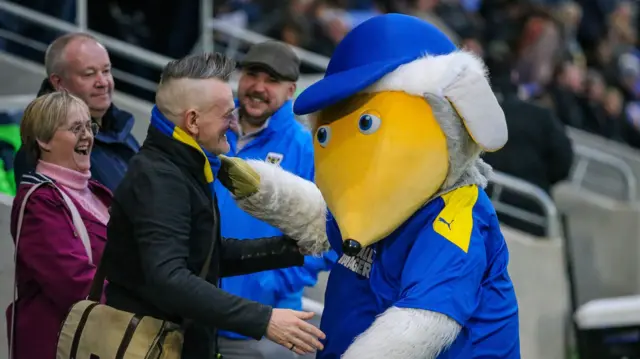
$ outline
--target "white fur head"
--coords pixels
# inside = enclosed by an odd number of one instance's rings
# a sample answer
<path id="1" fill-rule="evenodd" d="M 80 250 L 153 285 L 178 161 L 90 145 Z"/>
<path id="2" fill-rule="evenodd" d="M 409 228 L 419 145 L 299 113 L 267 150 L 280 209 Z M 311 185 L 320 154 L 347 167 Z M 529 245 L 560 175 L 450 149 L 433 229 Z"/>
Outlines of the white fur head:
<path id="1" fill-rule="evenodd" d="M 439 194 L 463 185 L 476 184 L 485 188 L 491 169 L 480 157 L 483 151 L 493 152 L 503 147 L 507 140 L 508 135 L 505 117 L 497 99 L 491 89 L 486 68 L 483 62 L 473 54 L 463 51 L 457 51 L 446 55 L 436 56 L 425 56 L 407 64 L 403 65 L 363 91 L 371 93 L 389 91 L 398 91 L 422 97 L 429 103 L 440 126 L 447 138 L 449 157 L 449 172 Z"/>

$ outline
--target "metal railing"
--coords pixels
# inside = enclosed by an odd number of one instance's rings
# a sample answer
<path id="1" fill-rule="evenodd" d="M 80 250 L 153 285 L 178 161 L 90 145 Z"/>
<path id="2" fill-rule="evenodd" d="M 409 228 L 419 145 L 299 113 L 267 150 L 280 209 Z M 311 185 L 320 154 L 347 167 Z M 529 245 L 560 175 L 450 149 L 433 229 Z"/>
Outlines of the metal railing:
<path id="1" fill-rule="evenodd" d="M 545 231 L 547 237 L 558 238 L 563 235 L 561 223 L 558 210 L 552 198 L 542 189 L 530 183 L 523 180 L 500 172 L 494 171 L 489 179 L 494 188 L 491 197 L 492 202 L 496 211 L 527 222 L 544 227 Z M 544 215 L 542 216 L 500 201 L 500 197 L 505 190 L 531 199 L 537 202 L 543 210 Z"/>
<path id="2" fill-rule="evenodd" d="M 230 26 L 226 22 L 213 18 L 209 18 L 207 24 L 207 30 L 203 33 L 209 33 L 213 30 L 220 33 L 231 37 L 234 41 L 227 46 L 226 55 L 233 58 L 237 57 L 239 42 L 243 42 L 250 45 L 274 39 L 246 29 Z M 329 62 L 329 58 L 295 46 L 290 46 L 300 59 L 302 63 L 313 67 L 323 72 L 327 69 Z M 201 44 L 195 48 L 199 50 Z M 206 45 L 206 41 L 202 40 Z"/>
<path id="3" fill-rule="evenodd" d="M 85 28 L 84 30 L 76 24 L 72 24 L 54 17 L 46 15 L 23 6 L 7 2 L 0 2 L 0 10 L 7 12 L 16 16 L 61 32 L 69 33 L 70 32 L 83 31 L 95 37 L 101 43 L 115 53 L 139 61 L 157 69 L 162 69 L 166 63 L 174 59 L 141 48 L 122 41 L 90 30 Z"/>
<path id="4" fill-rule="evenodd" d="M 88 0 L 76 0 L 76 24 L 79 30 L 80 31 L 84 32 L 88 30 L 88 20 L 87 22 L 88 14 Z"/>
<path id="5" fill-rule="evenodd" d="M 161 70 L 172 58 L 129 44 L 125 42 L 88 29 L 86 26 L 86 0 L 76 0 L 77 4 L 76 8 L 78 12 L 76 24 L 70 23 L 14 3 L 4 1 L 0 1 L 0 12 L 4 12 L 59 32 L 68 33 L 81 31 L 89 34 L 93 36 L 101 43 L 112 52 L 122 56 L 136 61 L 155 69 Z M 115 77 L 150 91 L 155 91 L 156 87 L 155 83 L 139 76 L 115 69 L 114 74 Z M 13 41 L 40 51 L 44 51 L 48 45 L 5 30 L 0 29 L 0 38 L 4 38 L 8 40 Z"/>
<path id="6" fill-rule="evenodd" d="M 620 174 L 623 181 L 624 189 L 623 199 L 628 202 L 633 202 L 637 200 L 637 178 L 631 167 L 628 163 L 621 159 L 605 152 L 582 145 L 574 144 L 575 158 L 576 156 L 574 167 L 570 180 L 572 184 L 582 188 L 585 180 L 588 168 L 591 163 L 599 163 L 616 171 Z"/>
<path id="7" fill-rule="evenodd" d="M 0 96 L 0 112 L 19 111 L 24 110 L 27 105 L 35 98 L 35 95 L 6 95 L 4 96 Z"/>

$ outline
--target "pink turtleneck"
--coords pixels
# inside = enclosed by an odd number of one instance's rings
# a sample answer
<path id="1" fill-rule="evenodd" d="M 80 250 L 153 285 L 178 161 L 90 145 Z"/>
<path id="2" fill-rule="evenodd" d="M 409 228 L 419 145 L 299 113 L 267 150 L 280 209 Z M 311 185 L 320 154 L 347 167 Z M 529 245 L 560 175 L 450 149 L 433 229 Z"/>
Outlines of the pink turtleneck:
<path id="1" fill-rule="evenodd" d="M 81 172 L 73 170 L 47 162 L 40 160 L 37 165 L 36 172 L 40 173 L 53 179 L 63 190 L 86 210 L 102 223 L 106 225 L 109 219 L 109 214 L 108 209 L 100 199 L 92 193 L 88 186 L 91 175 L 89 171 Z"/>

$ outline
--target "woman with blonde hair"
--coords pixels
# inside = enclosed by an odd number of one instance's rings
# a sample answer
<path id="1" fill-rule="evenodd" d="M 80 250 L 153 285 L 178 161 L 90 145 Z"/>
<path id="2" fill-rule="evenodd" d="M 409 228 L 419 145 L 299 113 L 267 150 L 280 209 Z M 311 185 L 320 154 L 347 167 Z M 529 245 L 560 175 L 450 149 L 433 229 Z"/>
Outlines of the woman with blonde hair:
<path id="1" fill-rule="evenodd" d="M 14 301 L 7 310 L 10 355 L 10 359 L 33 359 L 56 358 L 57 334 L 66 315 L 73 304 L 83 299 L 88 295 L 92 280 L 106 243 L 106 227 L 109 217 L 108 209 L 112 198 L 110 191 L 90 178 L 90 156 L 97 127 L 91 120 L 88 107 L 82 100 L 66 92 L 54 92 L 37 98 L 27 106 L 22 119 L 20 131 L 23 145 L 37 163 L 35 171 L 24 175 L 14 199 L 11 217 L 11 232 L 16 244 L 16 277 L 17 291 L 14 295 Z"/>

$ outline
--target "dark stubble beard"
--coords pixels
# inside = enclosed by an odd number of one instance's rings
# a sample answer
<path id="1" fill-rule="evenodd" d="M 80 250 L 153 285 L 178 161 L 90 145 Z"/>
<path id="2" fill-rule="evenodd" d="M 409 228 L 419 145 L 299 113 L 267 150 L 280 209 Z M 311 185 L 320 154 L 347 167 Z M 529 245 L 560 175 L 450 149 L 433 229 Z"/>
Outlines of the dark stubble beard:
<path id="1" fill-rule="evenodd" d="M 240 118 L 240 123 L 245 122 L 252 126 L 258 127 L 264 124 L 264 123 L 268 118 L 272 116 L 274 112 L 270 111 L 266 111 L 262 116 L 258 117 L 253 117 L 248 115 L 245 110 L 241 107 L 239 112 Z"/>

